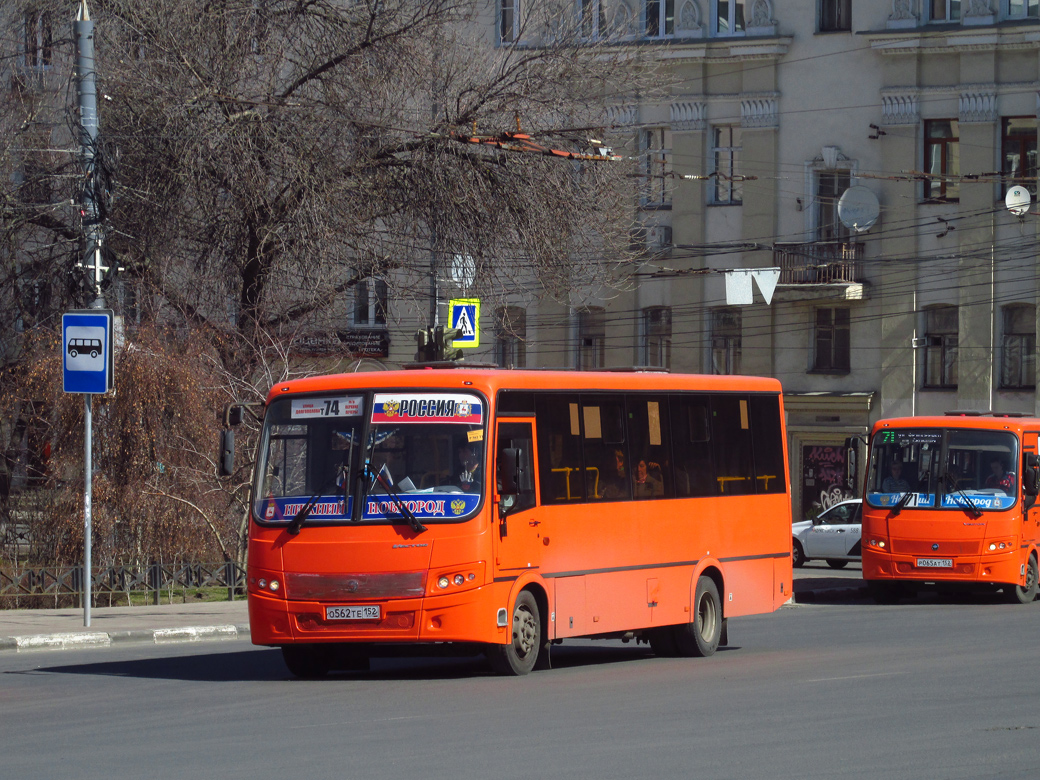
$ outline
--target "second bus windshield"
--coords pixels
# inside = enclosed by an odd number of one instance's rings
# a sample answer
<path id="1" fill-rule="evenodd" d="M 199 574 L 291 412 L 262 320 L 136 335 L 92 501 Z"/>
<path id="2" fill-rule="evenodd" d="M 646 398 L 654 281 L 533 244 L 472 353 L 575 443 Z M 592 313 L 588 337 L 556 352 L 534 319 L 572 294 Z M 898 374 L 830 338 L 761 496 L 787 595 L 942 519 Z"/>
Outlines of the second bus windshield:
<path id="1" fill-rule="evenodd" d="M 893 497 L 910 492 L 919 497 L 912 505 L 960 509 L 967 502 L 977 509 L 1002 509 L 1012 506 L 1016 498 L 1018 449 L 1016 436 L 1006 432 L 966 429 L 902 429 L 880 431 L 872 444 L 870 474 L 868 479 L 867 502 L 876 506 L 890 506 Z"/>

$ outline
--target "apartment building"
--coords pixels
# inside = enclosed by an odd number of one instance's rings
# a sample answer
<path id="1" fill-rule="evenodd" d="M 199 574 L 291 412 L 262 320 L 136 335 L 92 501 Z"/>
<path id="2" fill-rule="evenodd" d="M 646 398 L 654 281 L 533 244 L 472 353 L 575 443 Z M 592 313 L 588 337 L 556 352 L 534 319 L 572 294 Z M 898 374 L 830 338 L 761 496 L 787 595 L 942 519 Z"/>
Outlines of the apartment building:
<path id="1" fill-rule="evenodd" d="M 1007 210 L 1004 196 L 1016 184 L 1036 196 L 1037 115 L 1040 108 L 1040 21 L 1036 4 L 1018 0 L 874 0 L 754 0 L 579 0 L 573 6 L 589 39 L 605 38 L 658 61 L 663 97 L 622 99 L 605 108 L 615 144 L 637 158 L 645 177 L 637 197 L 635 239 L 646 244 L 646 262 L 635 272 L 630 292 L 579 290 L 571 307 L 518 298 L 513 310 L 485 312 L 483 357 L 504 364 L 585 368 L 641 365 L 696 372 L 763 374 L 780 378 L 785 389 L 796 513 L 813 514 L 846 493 L 843 442 L 881 417 L 974 408 L 1036 413 L 1037 208 Z M 736 269 L 780 268 L 769 302 L 755 284 L 751 303 L 736 303 L 726 284 Z M 495 46 L 523 46 L 524 0 L 497 0 Z M 843 224 L 837 204 L 849 188 L 877 199 L 876 220 L 865 230 Z"/>
<path id="2" fill-rule="evenodd" d="M 846 494 L 843 441 L 884 416 L 978 409 L 1040 413 L 1036 397 L 1037 276 L 1035 262 L 1040 208 L 1014 214 L 1005 207 L 1005 194 L 1016 184 L 1036 196 L 1037 115 L 1040 110 L 1040 20 L 1037 3 L 1020 0 L 560 0 L 558 12 L 574 15 L 581 40 L 626 49 L 657 67 L 658 89 L 646 95 L 614 95 L 603 104 L 607 141 L 640 172 L 633 200 L 633 241 L 644 250 L 627 286 L 576 289 L 570 302 L 545 301 L 534 284 L 481 308 L 481 346 L 467 351 L 467 358 L 507 366 L 588 368 L 646 366 L 686 372 L 763 374 L 778 377 L 784 385 L 796 514 L 812 514 Z M 294 350 L 298 357 L 318 356 L 336 370 L 359 358 L 394 364 L 413 360 L 416 329 L 427 325 L 430 314 L 394 300 L 386 281 L 374 277 L 345 294 L 327 328 L 300 335 Z M 540 0 L 489 0 L 476 45 L 492 48 L 537 46 L 547 33 Z M 17 23 L 21 59 L 8 61 L 13 86 L 48 69 L 53 31 L 30 7 Z M 431 269 L 431 302 L 439 323 L 446 324 L 448 299 L 471 296 L 472 273 L 463 258 L 443 259 Z M 837 204 L 852 188 L 877 200 L 877 215 L 866 230 L 844 224 Z M 779 268 L 774 289 L 771 275 L 733 272 Z M 752 302 L 733 296 L 741 281 Z M 32 160 L 27 156 L 23 173 L 31 182 Z"/>

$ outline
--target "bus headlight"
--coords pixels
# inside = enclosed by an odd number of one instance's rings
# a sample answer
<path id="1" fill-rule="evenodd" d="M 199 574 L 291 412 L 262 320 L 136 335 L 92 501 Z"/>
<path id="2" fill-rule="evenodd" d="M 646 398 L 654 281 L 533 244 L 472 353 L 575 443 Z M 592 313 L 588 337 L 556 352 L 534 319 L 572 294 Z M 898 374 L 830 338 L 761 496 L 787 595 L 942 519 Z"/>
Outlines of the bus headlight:
<path id="1" fill-rule="evenodd" d="M 886 542 L 882 539 L 871 539 L 869 543 L 871 547 L 876 547 L 882 549 L 886 548 Z"/>
<path id="2" fill-rule="evenodd" d="M 477 587 L 483 584 L 484 570 L 484 562 L 478 562 L 470 564 L 465 564 L 438 571 L 434 570 L 429 573 L 427 595 L 441 595 L 446 591 L 452 593 Z"/>

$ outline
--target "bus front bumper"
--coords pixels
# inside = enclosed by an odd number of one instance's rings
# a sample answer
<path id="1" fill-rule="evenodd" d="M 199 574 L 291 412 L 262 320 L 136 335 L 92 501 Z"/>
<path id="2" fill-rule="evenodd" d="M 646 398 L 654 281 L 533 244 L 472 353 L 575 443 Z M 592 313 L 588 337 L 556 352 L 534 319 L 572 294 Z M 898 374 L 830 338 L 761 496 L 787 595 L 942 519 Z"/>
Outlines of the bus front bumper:
<path id="1" fill-rule="evenodd" d="M 251 642 L 258 645 L 269 646 L 299 643 L 425 643 L 450 642 L 506 643 L 509 629 L 498 625 L 498 610 L 507 602 L 508 590 L 492 584 L 445 596 L 341 602 L 292 601 L 250 592 L 248 599 Z M 331 608 L 344 606 L 379 606 L 379 617 L 365 619 L 337 618 Z"/>

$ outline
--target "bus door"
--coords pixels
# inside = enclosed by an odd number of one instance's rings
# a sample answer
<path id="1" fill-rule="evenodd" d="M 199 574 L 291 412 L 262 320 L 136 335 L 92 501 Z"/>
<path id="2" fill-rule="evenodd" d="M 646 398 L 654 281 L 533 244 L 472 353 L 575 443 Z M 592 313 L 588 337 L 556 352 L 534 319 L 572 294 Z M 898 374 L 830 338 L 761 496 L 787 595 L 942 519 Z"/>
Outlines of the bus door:
<path id="1" fill-rule="evenodd" d="M 519 491 L 514 504 L 503 511 L 501 496 L 496 492 L 494 527 L 495 570 L 503 576 L 517 576 L 527 569 L 537 569 L 540 565 L 543 547 L 549 543 L 543 510 L 536 505 L 535 453 L 536 444 L 533 418 L 522 420 L 499 420 L 497 424 L 496 447 L 496 477 L 501 454 L 507 449 L 516 449 L 519 475 Z"/>

